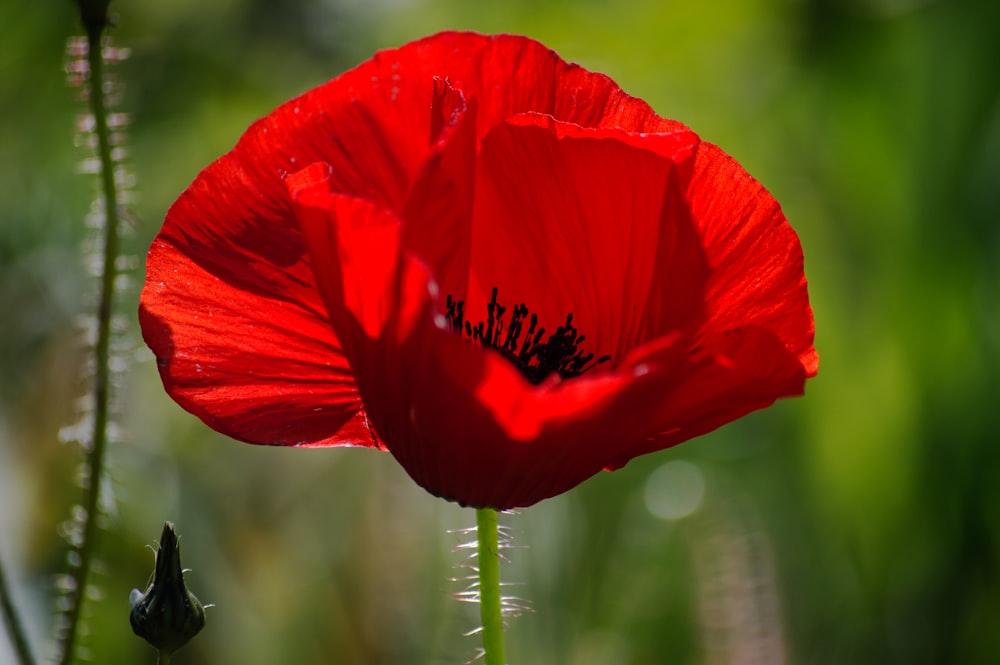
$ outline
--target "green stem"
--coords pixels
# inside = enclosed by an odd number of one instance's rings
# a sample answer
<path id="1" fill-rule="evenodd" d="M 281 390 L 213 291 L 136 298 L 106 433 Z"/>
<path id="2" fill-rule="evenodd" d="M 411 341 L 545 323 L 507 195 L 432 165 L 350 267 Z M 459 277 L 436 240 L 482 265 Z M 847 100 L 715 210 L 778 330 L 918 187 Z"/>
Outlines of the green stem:
<path id="1" fill-rule="evenodd" d="M 2 605 L 2 612 L 8 633 L 18 658 L 18 662 L 22 665 L 34 665 L 35 661 L 33 657 L 19 616 L 13 603 L 12 597 L 8 589 L 2 562 L 0 562 L 0 605 Z"/>
<path id="2" fill-rule="evenodd" d="M 494 509 L 477 509 L 478 561 L 480 606 L 485 665 L 505 665 L 505 661 L 499 569 L 498 528 L 498 514 Z"/>
<path id="3" fill-rule="evenodd" d="M 157 665 L 169 665 L 171 660 L 171 654 L 162 650 L 158 650 L 158 654 Z"/>
<path id="4" fill-rule="evenodd" d="M 66 665 L 72 662 L 87 585 L 92 566 L 97 530 L 97 516 L 107 439 L 106 434 L 109 409 L 110 375 L 109 362 L 112 310 L 115 281 L 117 274 L 116 261 L 119 251 L 119 222 L 117 193 L 103 88 L 104 76 L 100 28 L 88 28 L 89 95 L 98 141 L 105 219 L 104 229 L 103 266 L 97 316 L 97 338 L 94 350 L 95 366 L 94 387 L 94 415 L 90 449 L 88 457 L 89 467 L 88 482 L 85 491 L 85 512 L 79 562 L 75 572 L 75 597 L 68 614 L 68 622 L 62 645 L 61 664 Z"/>

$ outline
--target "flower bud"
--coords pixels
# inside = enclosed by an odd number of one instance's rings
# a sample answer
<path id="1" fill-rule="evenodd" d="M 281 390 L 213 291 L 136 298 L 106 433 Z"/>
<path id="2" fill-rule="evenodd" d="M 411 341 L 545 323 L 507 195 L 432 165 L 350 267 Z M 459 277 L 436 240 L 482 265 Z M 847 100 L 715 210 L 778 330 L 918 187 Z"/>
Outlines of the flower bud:
<path id="1" fill-rule="evenodd" d="M 205 626 L 205 611 L 203 605 L 186 587 L 181 566 L 178 540 L 172 522 L 165 522 L 156 556 L 154 577 L 144 593 L 134 588 L 130 595 L 131 614 L 130 622 L 135 634 L 143 638 L 162 653 L 172 653 L 184 645 Z"/>
<path id="2" fill-rule="evenodd" d="M 99 35 L 111 23 L 108 12 L 110 0 L 77 0 L 78 8 L 80 12 L 81 20 L 89 35 Z"/>

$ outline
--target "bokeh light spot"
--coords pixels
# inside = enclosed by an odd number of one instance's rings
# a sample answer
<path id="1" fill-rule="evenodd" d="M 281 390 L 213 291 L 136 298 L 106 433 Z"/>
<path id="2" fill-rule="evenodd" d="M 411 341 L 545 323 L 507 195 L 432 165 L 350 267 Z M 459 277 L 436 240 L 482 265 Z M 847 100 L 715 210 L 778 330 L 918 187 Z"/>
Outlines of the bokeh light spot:
<path id="1" fill-rule="evenodd" d="M 651 514 L 665 520 L 676 520 L 689 516 L 699 507 L 703 499 L 705 491 L 704 475 L 699 467 L 691 462 L 677 460 L 666 463 L 651 473 L 646 482 L 644 497 L 646 506 Z"/>

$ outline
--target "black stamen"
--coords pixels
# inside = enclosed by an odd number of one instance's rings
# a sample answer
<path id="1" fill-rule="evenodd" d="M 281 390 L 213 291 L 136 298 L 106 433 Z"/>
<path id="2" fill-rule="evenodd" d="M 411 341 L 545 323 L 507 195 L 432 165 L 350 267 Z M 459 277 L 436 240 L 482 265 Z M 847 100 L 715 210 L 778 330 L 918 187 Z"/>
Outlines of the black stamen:
<path id="1" fill-rule="evenodd" d="M 611 359 L 608 355 L 595 359 L 593 353 L 584 353 L 580 346 L 585 339 L 585 335 L 578 335 L 577 329 L 572 323 L 573 313 L 567 315 L 565 325 L 561 326 L 543 342 L 546 331 L 544 327 L 538 327 L 538 314 L 531 314 L 525 303 L 513 305 L 510 321 L 505 330 L 503 317 L 508 308 L 497 303 L 498 288 L 493 287 L 491 299 L 486 306 L 487 316 L 485 324 L 481 321 L 474 326 L 464 319 L 464 300 L 456 300 L 449 294 L 446 299 L 446 316 L 452 328 L 472 341 L 498 351 L 514 364 L 531 383 L 538 384 L 555 371 L 564 379 L 578 376 Z M 523 325 L 527 318 L 529 324 L 525 332 Z"/>

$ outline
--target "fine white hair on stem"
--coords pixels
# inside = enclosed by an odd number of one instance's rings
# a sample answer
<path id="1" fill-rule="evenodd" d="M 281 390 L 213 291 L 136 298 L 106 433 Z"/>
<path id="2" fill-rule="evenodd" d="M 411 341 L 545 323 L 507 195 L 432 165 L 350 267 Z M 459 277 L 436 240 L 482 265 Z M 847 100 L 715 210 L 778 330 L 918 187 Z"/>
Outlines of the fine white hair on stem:
<path id="1" fill-rule="evenodd" d="M 451 596 L 459 602 L 478 605 L 481 601 L 479 577 L 477 527 L 472 527 L 449 530 L 448 534 L 455 534 L 462 540 L 452 548 L 457 552 L 462 552 L 466 554 L 456 565 L 459 573 L 448 580 L 462 586 L 458 591 L 452 592 Z M 508 525 L 498 525 L 498 558 L 505 563 L 511 563 L 511 559 L 507 556 L 506 552 L 517 549 L 526 549 L 527 546 L 515 542 L 515 530 Z M 533 611 L 529 600 L 518 596 L 503 594 L 501 598 L 501 613 L 505 620 L 515 618 L 526 612 Z M 462 634 L 467 637 L 479 635 L 483 629 L 480 624 Z M 472 663 L 482 659 L 484 655 L 482 648 L 477 648 L 475 655 L 465 663 Z M 502 589 L 521 586 L 521 582 L 500 582 Z M 517 515 L 515 511 L 503 511 L 499 514 L 506 516 Z"/>

